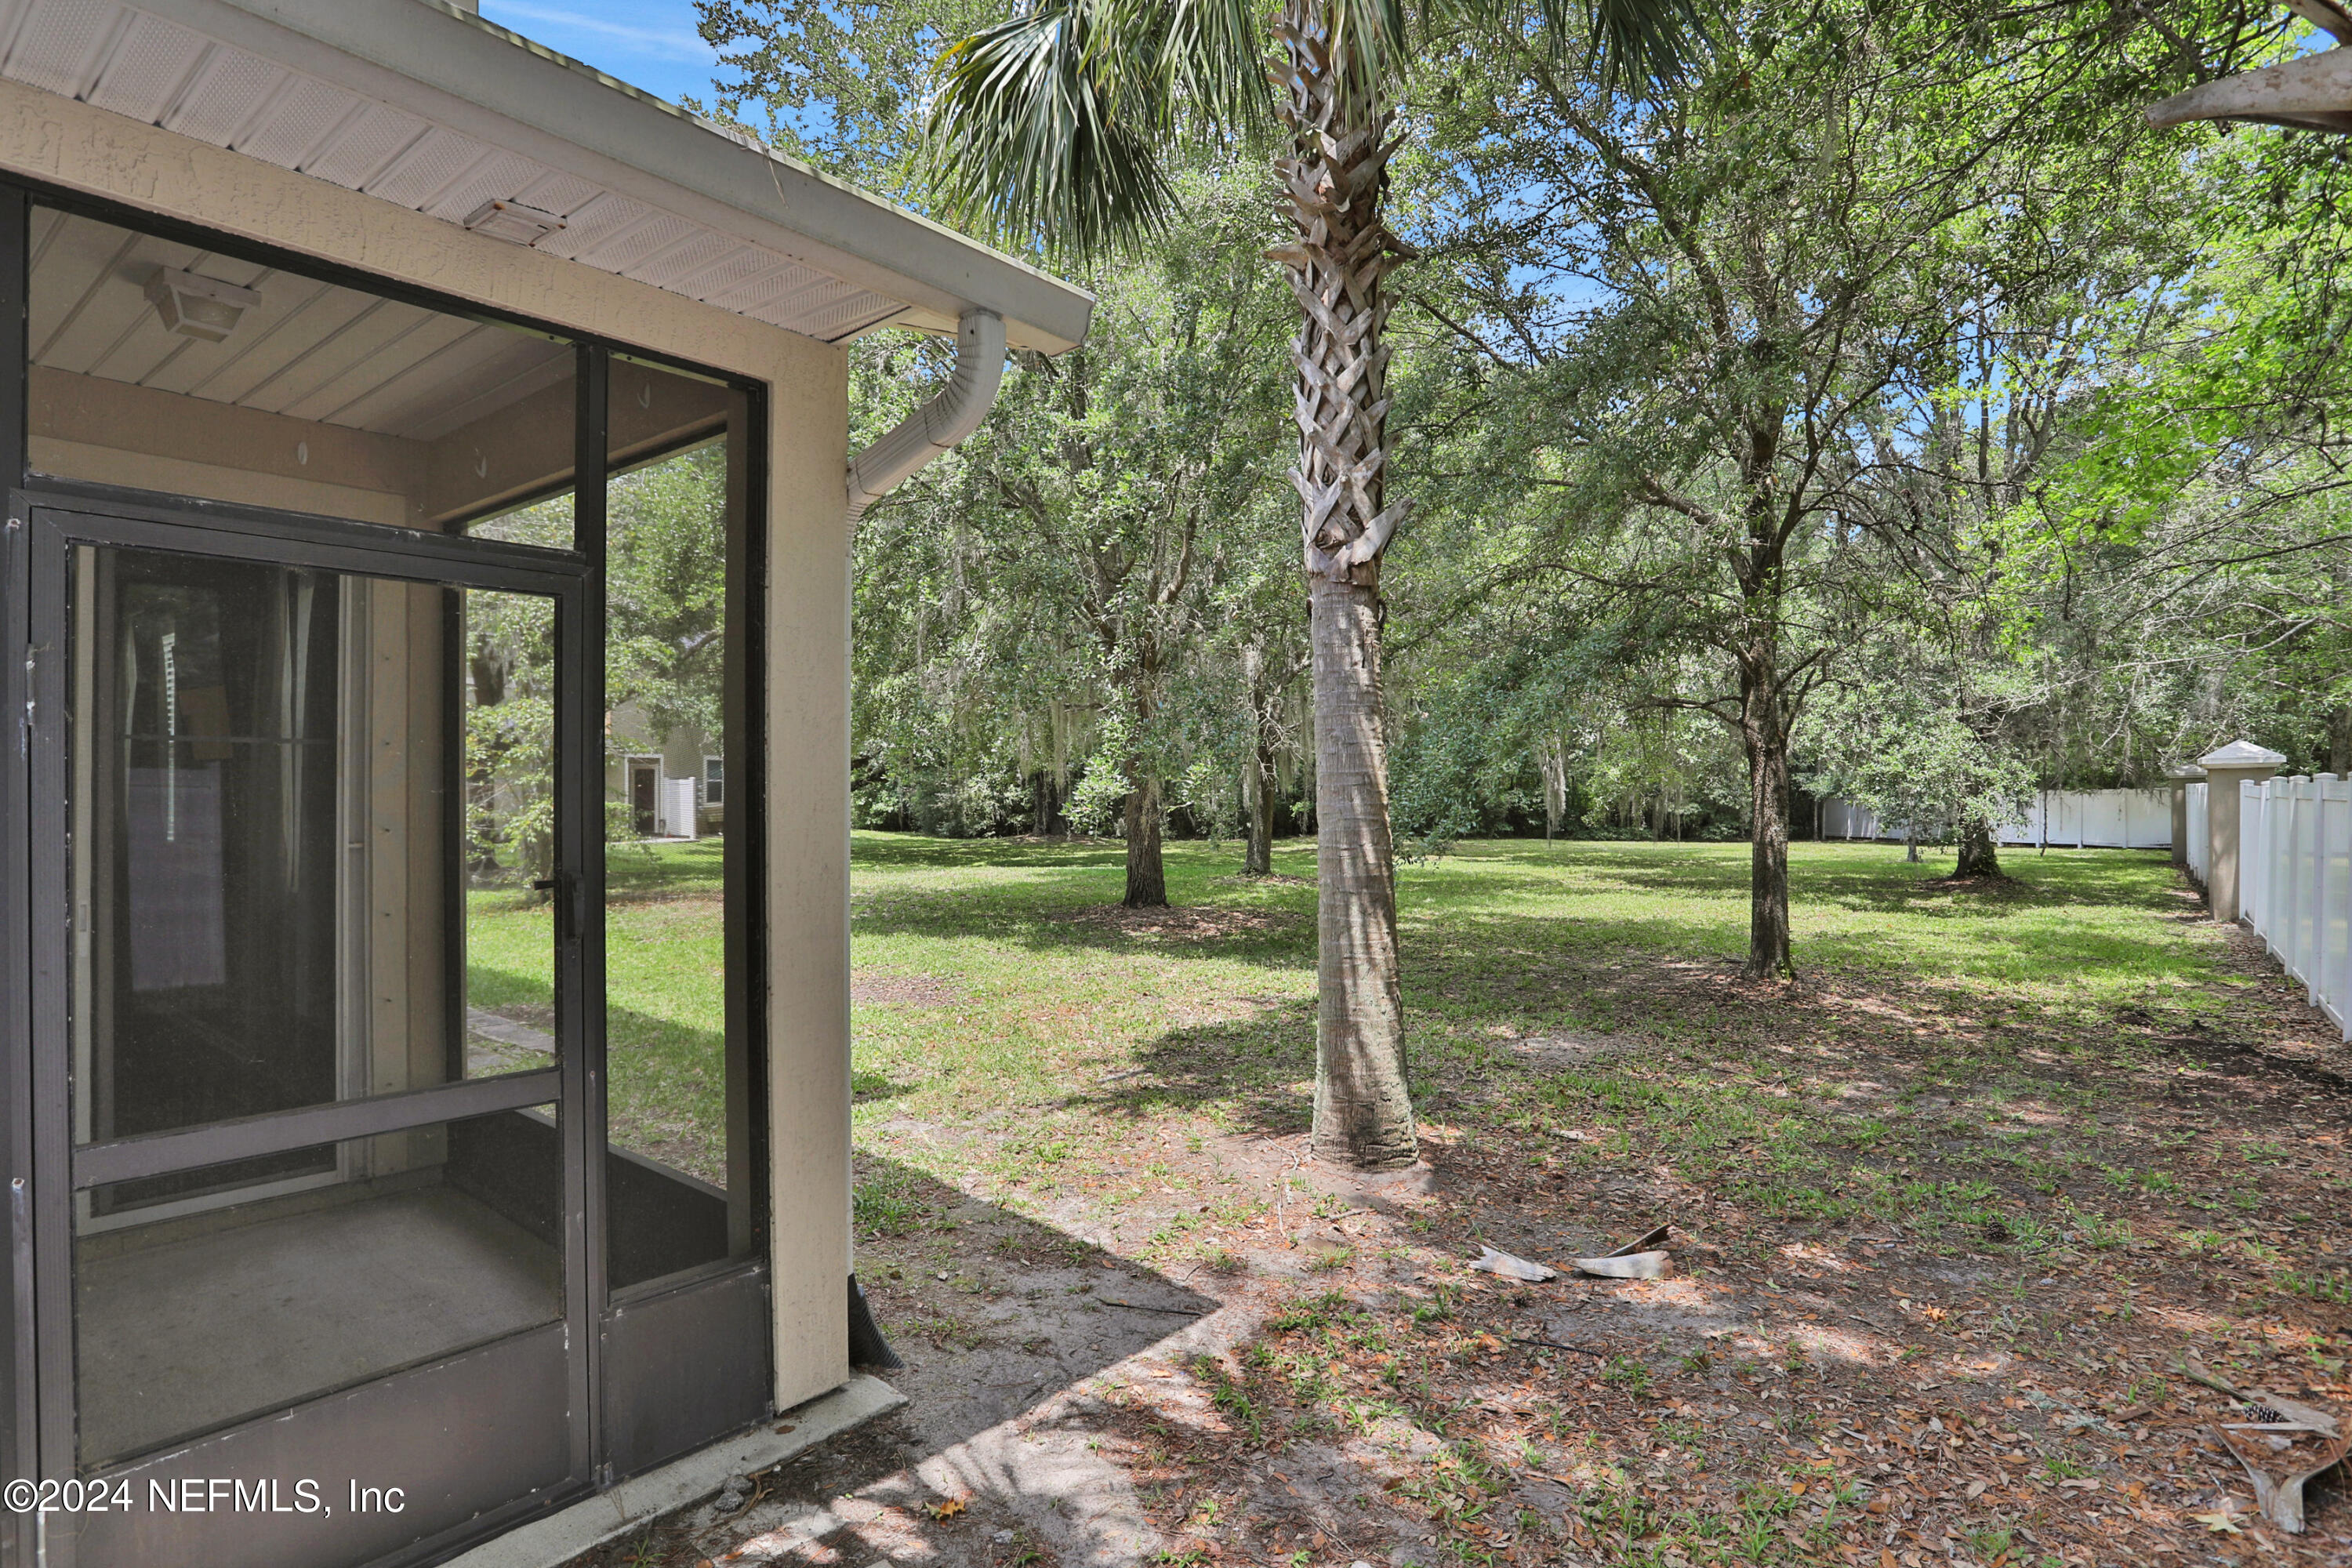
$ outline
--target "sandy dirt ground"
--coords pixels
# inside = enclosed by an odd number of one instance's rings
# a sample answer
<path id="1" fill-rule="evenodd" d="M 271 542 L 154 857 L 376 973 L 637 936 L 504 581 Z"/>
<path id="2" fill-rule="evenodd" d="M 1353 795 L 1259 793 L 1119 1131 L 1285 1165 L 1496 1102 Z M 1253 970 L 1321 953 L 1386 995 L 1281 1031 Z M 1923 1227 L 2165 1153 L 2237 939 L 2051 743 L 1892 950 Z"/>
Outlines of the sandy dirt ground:
<path id="1" fill-rule="evenodd" d="M 1642 1043 L 1581 1035 L 1515 1039 L 1507 1066 L 1444 1087 L 1424 1109 L 1424 1173 L 1363 1184 L 1318 1173 L 1297 1132 L 1228 1132 L 1154 1145 L 1168 1169 L 1147 1201 L 1108 1211 L 1077 1192 L 1018 1215 L 977 1193 L 913 1177 L 922 1222 L 860 1243 L 860 1272 L 899 1352 L 907 1409 L 597 1555 L 600 1565 L 782 1563 L 968 1565 L 1599 1563 L 1863 1563 L 1872 1567 L 2352 1563 L 2352 1500 L 2333 1478 L 2314 1485 L 2304 1534 L 2266 1522 L 2215 1427 L 2249 1409 L 2196 1377 L 2352 1414 L 2346 1143 L 2352 1062 L 2332 1029 L 2282 984 L 2259 984 L 2210 1026 L 2140 1047 L 2111 1068 L 2072 1039 L 2008 1038 L 2002 1048 L 2059 1058 L 2095 1093 L 2073 1110 L 2021 1104 L 2014 1116 L 2059 1115 L 2121 1170 L 2136 1150 L 2164 1149 L 2178 1188 L 2131 1195 L 2136 1221 L 2025 1255 L 1862 1218 L 1837 1223 L 1760 1214 L 1631 1147 L 1599 1158 L 1607 1127 L 1507 1121 L 1515 1087 Z M 1910 998 L 1858 989 L 1754 990 L 1726 971 L 1689 964 L 1662 976 L 1827 1085 L 1912 1089 L 1957 1038 L 1999 1035 L 1997 1021 L 1921 1017 Z M 1484 1244 L 1559 1266 L 1663 1222 L 1674 1225 L 1668 1278 L 1515 1283 L 1467 1269 Z M 892 1133 L 951 1147 L 987 1130 L 896 1122 Z M 1811 1050 L 1806 1020 L 1836 1016 L 1845 1042 L 1833 1056 Z M 2215 1217 L 2199 1195 L 2247 1191 L 2258 1199 Z M 1168 1262 L 1169 1227 L 1185 1227 L 1190 1261 Z M 1887 1026 L 1857 1048 L 1853 1029 L 1876 1016 Z M 1113 1102 L 1138 1080 L 1088 1087 Z M 2234 962 L 2263 972 L 2250 939 Z"/>

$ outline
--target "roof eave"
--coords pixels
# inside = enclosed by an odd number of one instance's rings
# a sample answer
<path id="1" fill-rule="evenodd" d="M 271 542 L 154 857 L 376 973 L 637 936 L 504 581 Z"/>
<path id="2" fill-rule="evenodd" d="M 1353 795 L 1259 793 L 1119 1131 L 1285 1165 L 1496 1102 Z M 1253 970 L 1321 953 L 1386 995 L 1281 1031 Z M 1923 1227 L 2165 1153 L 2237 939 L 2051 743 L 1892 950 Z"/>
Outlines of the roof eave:
<path id="1" fill-rule="evenodd" d="M 977 307 L 1003 316 L 1013 345 L 1058 353 L 1084 340 L 1094 301 L 1086 291 L 819 172 L 699 121 L 681 110 L 439 0 L 324 6 L 295 0 L 142 0 L 142 9 L 380 100 L 398 102 L 436 121 L 782 255 L 906 304 L 904 324 L 950 331 L 964 311 Z"/>

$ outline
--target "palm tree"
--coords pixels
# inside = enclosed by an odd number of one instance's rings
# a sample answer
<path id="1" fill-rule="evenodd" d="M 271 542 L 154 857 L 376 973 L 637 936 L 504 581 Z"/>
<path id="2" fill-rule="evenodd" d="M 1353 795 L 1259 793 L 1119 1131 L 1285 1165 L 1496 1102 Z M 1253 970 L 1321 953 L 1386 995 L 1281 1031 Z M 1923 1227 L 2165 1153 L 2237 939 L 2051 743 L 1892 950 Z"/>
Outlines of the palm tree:
<path id="1" fill-rule="evenodd" d="M 1085 262 L 1156 229 L 1174 205 L 1165 162 L 1183 133 L 1254 139 L 1277 127 L 1288 151 L 1273 159 L 1296 237 L 1268 257 L 1285 266 L 1302 312 L 1294 354 L 1300 458 L 1290 476 L 1303 500 L 1302 543 L 1309 595 L 1317 758 L 1319 978 L 1313 1148 L 1320 1159 L 1379 1171 L 1413 1163 L 1418 1146 L 1405 1070 L 1381 687 L 1380 576 L 1382 552 L 1408 509 L 1386 496 L 1384 275 L 1410 253 L 1384 225 L 1382 209 L 1395 102 L 1408 57 L 1404 0 L 1280 0 L 1269 30 L 1259 0 L 1028 0 L 1013 18 L 950 47 L 942 56 L 927 148 L 934 194 L 948 213 L 1017 244 L 1042 243 Z M 1591 0 L 1581 30 L 1565 0 L 1431 0 L 1424 18 L 1498 30 L 1534 30 L 1557 53 L 1580 30 L 1585 58 L 1611 82 L 1645 84 L 1671 78 L 1703 29 L 1696 0 Z"/>

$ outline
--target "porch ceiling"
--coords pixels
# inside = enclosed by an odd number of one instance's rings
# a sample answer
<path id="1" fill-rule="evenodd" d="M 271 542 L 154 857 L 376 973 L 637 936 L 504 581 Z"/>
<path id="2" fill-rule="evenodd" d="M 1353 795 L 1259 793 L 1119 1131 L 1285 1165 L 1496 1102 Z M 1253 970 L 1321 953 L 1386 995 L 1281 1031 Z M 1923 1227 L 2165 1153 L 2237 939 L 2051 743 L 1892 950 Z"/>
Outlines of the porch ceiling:
<path id="1" fill-rule="evenodd" d="M 37 367 L 142 386 L 299 419 L 428 442 L 565 378 L 572 352 L 563 344 L 301 277 L 78 216 L 41 210 L 31 226 L 29 355 Z M 146 280 L 162 269 L 186 270 L 254 290 L 259 297 L 225 342 L 194 339 L 167 331 L 145 292 Z"/>
<path id="2" fill-rule="evenodd" d="M 1083 292 L 436 0 L 152 0 L 139 8 L 108 0 L 0 0 L 0 75 L 457 224 L 488 200 L 513 201 L 566 219 L 536 247 L 820 340 L 836 342 L 891 321 L 940 331 L 975 305 L 1004 315 L 1012 342 L 1055 352 L 1082 338 L 1092 302 Z"/>

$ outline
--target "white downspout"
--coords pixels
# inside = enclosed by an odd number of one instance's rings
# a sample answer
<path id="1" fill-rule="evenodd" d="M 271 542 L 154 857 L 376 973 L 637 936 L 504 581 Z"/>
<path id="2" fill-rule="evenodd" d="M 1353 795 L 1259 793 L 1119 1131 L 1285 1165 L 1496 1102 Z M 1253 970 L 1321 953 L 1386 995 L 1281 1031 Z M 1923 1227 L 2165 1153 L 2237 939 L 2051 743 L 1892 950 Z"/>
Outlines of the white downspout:
<path id="1" fill-rule="evenodd" d="M 974 309 L 962 314 L 958 328 L 958 357 L 948 384 L 917 410 L 849 461 L 846 482 L 849 521 L 854 525 L 868 507 L 926 465 L 969 437 L 990 411 L 1001 384 L 1006 351 L 1005 327 L 999 314 Z"/>
<path id="2" fill-rule="evenodd" d="M 846 472 L 847 519 L 852 530 L 873 503 L 977 429 L 994 402 L 1002 382 L 1006 351 L 1005 326 L 997 313 L 976 309 L 964 312 L 959 322 L 957 360 L 948 384 L 900 423 L 849 460 Z M 851 1260 L 847 1304 L 850 1365 L 891 1370 L 903 1365 L 876 1325 L 855 1275 L 855 1187 L 853 1150 L 848 1221 Z M 845 1126 L 851 1118 L 852 1105 L 843 1105 Z"/>

